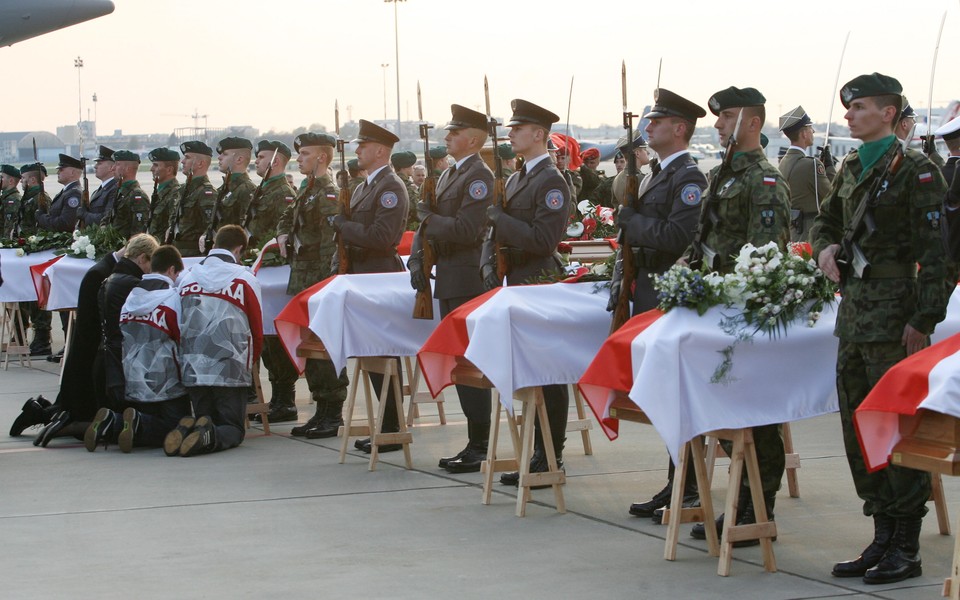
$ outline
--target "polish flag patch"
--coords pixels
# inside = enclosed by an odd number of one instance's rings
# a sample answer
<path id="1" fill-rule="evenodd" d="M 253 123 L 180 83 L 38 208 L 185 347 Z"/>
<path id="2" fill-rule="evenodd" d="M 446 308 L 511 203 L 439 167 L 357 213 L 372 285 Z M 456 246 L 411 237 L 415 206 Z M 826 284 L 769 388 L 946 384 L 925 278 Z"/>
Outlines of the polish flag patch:
<path id="1" fill-rule="evenodd" d="M 933 181 L 933 177 L 931 172 L 927 172 L 919 174 L 918 178 L 920 183 L 929 183 Z"/>
<path id="2" fill-rule="evenodd" d="M 774 177 L 764 177 L 763 180 L 763 184 L 766 185 L 771 186 L 775 186 L 776 184 L 776 178 Z"/>

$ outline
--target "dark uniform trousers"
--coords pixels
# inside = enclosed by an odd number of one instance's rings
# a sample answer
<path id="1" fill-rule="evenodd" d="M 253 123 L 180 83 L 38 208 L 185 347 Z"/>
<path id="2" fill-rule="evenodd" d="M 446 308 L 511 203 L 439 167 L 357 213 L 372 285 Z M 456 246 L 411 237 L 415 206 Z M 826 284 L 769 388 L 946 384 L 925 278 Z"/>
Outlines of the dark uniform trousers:
<path id="1" fill-rule="evenodd" d="M 249 387 L 228 387 L 196 386 L 188 388 L 189 397 L 196 417 L 208 416 L 215 425 L 216 433 L 216 446 L 214 451 L 226 450 L 240 445 L 245 435 L 246 406 L 248 398 Z"/>
<path id="2" fill-rule="evenodd" d="M 460 401 L 461 407 L 468 422 L 485 426 L 490 424 L 491 420 L 491 390 L 462 385 L 455 385 Z M 439 299 L 441 319 L 460 306 L 474 298 L 472 295 L 464 297 Z"/>
<path id="3" fill-rule="evenodd" d="M 306 359 L 305 364 L 305 376 L 314 401 L 321 403 L 333 400 L 342 403 L 346 397 L 346 389 L 349 383 L 345 368 L 338 374 L 332 362 L 328 360 L 314 359 Z M 265 336 L 261 358 L 268 371 L 269 380 L 276 397 L 278 391 L 292 389 L 300 375 L 287 355 L 278 336 Z"/>

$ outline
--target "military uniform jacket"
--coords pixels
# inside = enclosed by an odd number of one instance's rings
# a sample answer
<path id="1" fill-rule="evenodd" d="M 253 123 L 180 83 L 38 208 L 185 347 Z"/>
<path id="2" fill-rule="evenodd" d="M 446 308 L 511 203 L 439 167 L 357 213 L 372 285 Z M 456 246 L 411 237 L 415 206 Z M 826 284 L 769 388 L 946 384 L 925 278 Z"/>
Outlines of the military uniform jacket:
<path id="1" fill-rule="evenodd" d="M 229 188 L 221 203 L 221 217 L 219 222 L 220 226 L 231 224 L 242 225 L 246 210 L 250 203 L 256 188 L 247 172 L 231 174 L 229 178 Z M 218 195 L 226 184 L 226 180 L 217 190 Z"/>
<path id="2" fill-rule="evenodd" d="M 156 187 L 156 193 L 151 198 L 151 205 L 148 219 L 149 223 L 148 232 L 159 240 L 163 241 L 170 224 L 172 214 L 181 185 L 175 177 L 165 182 L 159 183 Z"/>
<path id="3" fill-rule="evenodd" d="M 790 147 L 780 160 L 778 168 L 789 186 L 791 209 L 800 213 L 792 215 L 795 225 L 793 239 L 798 240 L 805 239 L 819 209 L 819 205 L 831 192 L 831 181 L 835 174 L 835 168 L 826 169 L 821 161 L 816 157 L 808 156 L 796 148 Z"/>
<path id="4" fill-rule="evenodd" d="M 0 193 L 0 237 L 12 237 L 12 231 L 16 228 L 19 218 L 19 212 L 21 204 L 21 195 L 17 187 L 13 187 Z"/>
<path id="5" fill-rule="evenodd" d="M 178 291 L 171 287 L 169 280 L 161 275 L 147 274 L 130 292 L 121 310 L 119 325 L 123 337 L 122 350 L 126 400 L 141 402 L 158 402 L 180 398 L 188 393 L 180 380 L 179 331 L 180 298 Z"/>
<path id="6" fill-rule="evenodd" d="M 735 258 L 744 244 L 750 243 L 758 247 L 773 241 L 783 249 L 789 240 L 789 190 L 780 173 L 766 158 L 761 148 L 755 150 L 735 154 L 729 167 L 724 169 L 722 164 L 711 170 L 708 179 L 708 192 L 701 208 L 701 212 L 714 206 L 719 219 L 702 242 L 717 252 L 717 269 L 721 274 L 732 270 Z M 709 198 L 714 180 L 717 180 L 717 198 Z M 683 257 L 689 259 L 692 252 L 691 246 Z M 701 224 L 707 216 L 701 214 Z"/>
<path id="7" fill-rule="evenodd" d="M 871 266 L 869 279 L 859 279 L 851 276 L 845 280 L 834 333 L 843 340 L 857 343 L 900 341 L 906 323 L 925 334 L 932 333 L 936 324 L 944 319 L 948 300 L 954 285 L 946 285 L 947 263 L 941 236 L 941 208 L 946 186 L 939 169 L 921 153 L 908 149 L 904 162 L 873 212 L 876 225 L 874 233 L 859 240 L 859 245 Z M 881 174 L 888 159 L 898 149 L 895 144 L 864 174 L 856 149 L 847 156 L 834 182 L 833 191 L 825 200 L 811 232 L 815 257 L 830 244 L 839 243 L 860 201 Z"/>
<path id="8" fill-rule="evenodd" d="M 591 195 L 601 182 L 601 178 L 597 171 L 588 167 L 585 164 L 580 166 L 579 172 L 582 182 L 582 186 L 579 194 L 577 198 L 578 200 L 589 199 Z"/>
<path id="9" fill-rule="evenodd" d="M 118 190 L 118 179 L 112 178 L 105 184 L 101 186 L 91 195 L 89 207 L 80 207 L 77 216 L 82 220 L 80 227 L 85 227 L 95 225 L 100 225 L 103 218 L 113 207 Z"/>
<path id="10" fill-rule="evenodd" d="M 36 217 L 40 199 L 44 199 L 45 203 L 49 205 L 50 199 L 46 192 L 41 192 L 40 186 L 33 186 L 26 191 L 20 199 L 19 206 L 19 214 L 14 216 L 14 220 L 10 228 L 15 228 L 17 224 L 17 219 L 20 219 L 20 232 L 21 236 L 26 236 L 34 234 L 38 231 L 38 227 Z"/>
<path id="11" fill-rule="evenodd" d="M 520 172 L 513 173 L 505 184 L 505 212 L 497 221 L 494 241 L 507 246 L 509 269 L 507 280 L 509 285 L 522 284 L 544 272 L 555 273 L 561 269 L 561 264 L 556 255 L 557 245 L 565 236 L 570 204 L 570 192 L 566 179 L 548 158 L 540 161 L 521 179 Z M 484 242 L 483 257 L 485 261 L 494 254 L 492 242 Z"/>
<path id="12" fill-rule="evenodd" d="M 268 236 L 278 229 L 278 224 L 285 209 L 293 203 L 297 194 L 291 186 L 286 182 L 285 175 L 282 173 L 264 181 L 260 196 L 256 198 L 256 191 L 245 209 L 243 221 L 249 236 L 258 244 L 269 239 Z"/>
<path id="13" fill-rule="evenodd" d="M 351 193 L 355 192 L 357 187 L 365 181 L 365 178 L 358 176 L 359 177 L 354 177 L 350 179 L 348 185 L 351 191 Z"/>
<path id="14" fill-rule="evenodd" d="M 422 246 L 424 234 L 436 251 L 436 282 L 433 295 L 439 299 L 476 296 L 484 292 L 479 266 L 486 221 L 486 208 L 491 205 L 494 188 L 494 175 L 477 153 L 465 160 L 459 169 L 449 168 L 440 177 L 437 190 L 437 207 L 434 215 L 427 220 L 415 234 L 412 255 L 416 255 Z"/>
<path id="15" fill-rule="evenodd" d="M 419 223 L 419 218 L 415 207 L 420 198 L 419 188 L 413 184 L 412 179 L 409 178 L 403 179 L 408 197 L 408 213 L 406 225 L 406 230 L 417 230 Z"/>
<path id="16" fill-rule="evenodd" d="M 59 192 L 48 205 L 47 212 L 40 208 L 36 209 L 36 219 L 39 228 L 51 231 L 68 232 L 74 230 L 77 224 L 78 216 L 78 208 L 80 207 L 82 190 L 79 181 L 70 183 Z"/>
<path id="17" fill-rule="evenodd" d="M 633 208 L 637 211 L 624 230 L 626 243 L 634 250 L 637 261 L 636 288 L 634 294 L 634 313 L 642 312 L 658 306 L 657 293 L 653 288 L 650 274 L 661 274 L 674 264 L 691 242 L 697 225 L 703 192 L 706 188 L 706 179 L 689 152 L 675 158 L 662 170 L 645 178 Z"/>
<path id="18" fill-rule="evenodd" d="M 361 184 L 352 194 L 350 220 L 343 224 L 340 233 L 350 255 L 350 273 L 396 272 L 404 270 L 396 250 L 404 232 L 409 203 L 404 183 L 388 165 L 378 172 L 372 182 Z"/>
<path id="19" fill-rule="evenodd" d="M 150 205 L 147 195 L 142 189 L 135 178 L 122 183 L 119 188 L 116 199 L 112 208 L 105 216 L 101 224 L 105 226 L 112 225 L 127 239 L 135 234 L 146 232 L 147 227 L 147 221 Z"/>
<path id="20" fill-rule="evenodd" d="M 277 225 L 277 235 L 289 235 L 288 246 L 293 250 L 287 254 L 292 269 L 286 293 L 293 295 L 332 275 L 331 262 L 336 250 L 335 231 L 328 220 L 339 212 L 338 197 L 338 189 L 328 173 L 314 179 L 313 185 L 302 188 L 293 203 L 286 206 Z"/>
<path id="21" fill-rule="evenodd" d="M 954 186 L 957 175 L 957 167 L 960 162 L 960 156 L 949 156 L 942 168 L 941 172 L 949 189 L 945 197 L 944 205 L 944 213 L 945 219 L 943 233 L 944 242 L 947 248 L 949 258 L 956 263 L 960 260 L 960 197 L 955 196 L 960 185 Z M 960 180 L 955 183 L 960 184 Z"/>
<path id="22" fill-rule="evenodd" d="M 179 196 L 171 213 L 170 227 L 175 238 L 175 245 L 185 257 L 200 256 L 198 244 L 200 237 L 204 235 L 212 219 L 216 193 L 207 176 L 194 176 L 189 186 L 181 186 Z"/>

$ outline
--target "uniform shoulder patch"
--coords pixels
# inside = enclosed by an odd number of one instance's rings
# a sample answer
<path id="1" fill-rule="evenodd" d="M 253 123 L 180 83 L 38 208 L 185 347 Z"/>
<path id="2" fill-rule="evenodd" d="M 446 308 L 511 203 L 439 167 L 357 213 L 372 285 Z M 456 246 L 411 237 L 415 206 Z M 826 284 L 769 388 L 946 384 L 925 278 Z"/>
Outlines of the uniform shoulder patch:
<path id="1" fill-rule="evenodd" d="M 67 199 L 67 206 L 74 209 L 78 208 L 80 203 L 80 199 L 76 197 L 72 196 Z"/>
<path id="2" fill-rule="evenodd" d="M 771 209 L 765 209 L 760 211 L 760 223 L 762 227 L 766 228 L 770 228 L 774 226 L 775 222 L 775 211 Z"/>
<path id="3" fill-rule="evenodd" d="M 560 210 L 564 205 L 564 200 L 562 191 L 559 189 L 552 189 L 545 194 L 545 203 L 547 207 L 552 210 Z"/>
<path id="4" fill-rule="evenodd" d="M 684 204 L 690 206 L 695 206 L 700 204 L 702 196 L 702 190 L 695 184 L 688 184 L 681 190 L 680 197 Z"/>
<path id="5" fill-rule="evenodd" d="M 918 178 L 919 182 L 923 184 L 930 183 L 933 181 L 933 177 L 932 173 L 928 171 L 928 172 L 919 173 Z"/>
<path id="6" fill-rule="evenodd" d="M 823 164 L 819 161 L 816 161 L 816 170 L 818 175 L 825 176 L 826 174 L 825 168 Z"/>
<path id="7" fill-rule="evenodd" d="M 941 214 L 939 210 L 933 210 L 926 213 L 926 217 L 930 225 L 931 229 L 936 231 L 940 230 Z"/>
<path id="8" fill-rule="evenodd" d="M 398 197 L 396 193 L 388 191 L 383 193 L 380 198 L 380 203 L 382 207 L 387 209 L 391 209 L 397 206 L 398 202 Z"/>
<path id="9" fill-rule="evenodd" d="M 484 199 L 488 193 L 488 186 L 483 180 L 475 180 L 469 184 L 468 191 L 469 194 L 473 199 L 478 200 Z"/>

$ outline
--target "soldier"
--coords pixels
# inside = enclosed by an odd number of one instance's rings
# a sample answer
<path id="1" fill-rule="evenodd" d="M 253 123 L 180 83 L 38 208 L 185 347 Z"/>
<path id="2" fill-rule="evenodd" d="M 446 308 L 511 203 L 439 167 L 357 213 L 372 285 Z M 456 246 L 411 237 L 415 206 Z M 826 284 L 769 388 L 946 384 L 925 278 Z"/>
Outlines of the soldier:
<path id="1" fill-rule="evenodd" d="M 602 176 L 599 184 L 590 195 L 588 198 L 593 204 L 606 207 L 615 207 L 615 202 L 613 194 L 613 185 L 617 175 L 623 171 L 625 166 L 625 160 L 622 152 L 618 149 L 615 154 L 614 161 L 616 172 L 613 176 Z"/>
<path id="2" fill-rule="evenodd" d="M 648 145 L 642 134 L 636 136 L 631 144 L 622 141 L 617 152 L 629 152 L 631 145 L 636 161 L 637 167 L 638 185 L 642 184 L 646 174 L 640 168 L 650 165 L 652 169 L 656 164 L 656 160 L 651 158 L 648 149 Z M 611 184 L 612 206 L 616 207 L 621 205 L 623 196 L 626 190 L 626 173 L 620 170 Z"/>
<path id="3" fill-rule="evenodd" d="M 815 134 L 811 119 L 801 105 L 780 117 L 779 129 L 790 141 L 791 145 L 780 160 L 779 170 L 789 186 L 791 205 L 791 241 L 807 241 L 807 234 L 820 208 L 821 200 L 830 194 L 832 181 L 836 174 L 836 170 L 831 161 L 826 167 L 818 158 L 806 154 L 807 148 L 813 146 Z"/>
<path id="4" fill-rule="evenodd" d="M 960 261 L 960 235 L 954 233 L 960 225 L 954 221 L 960 216 L 957 210 L 960 206 L 960 178 L 957 174 L 957 166 L 960 161 L 960 117 L 956 117 L 935 131 L 935 135 L 941 136 L 949 151 L 949 155 L 941 171 L 944 178 L 950 189 L 945 198 L 945 210 L 944 237 L 946 241 L 949 257 L 955 262 Z"/>
<path id="5" fill-rule="evenodd" d="M 413 171 L 412 180 L 413 184 L 417 190 L 419 196 L 419 191 L 422 185 L 425 180 L 427 175 L 425 166 L 421 164 L 415 164 L 413 167 Z"/>
<path id="6" fill-rule="evenodd" d="M 887 369 L 928 345 L 936 324 L 943 320 L 952 286 L 944 285 L 948 265 L 941 239 L 941 205 L 947 188 L 939 169 L 922 153 L 907 149 L 899 168 L 892 175 L 885 167 L 901 150 L 893 131 L 901 111 L 901 84 L 894 78 L 877 73 L 858 76 L 841 88 L 840 95 L 851 135 L 864 143 L 847 156 L 811 232 L 814 254 L 825 276 L 842 284 L 843 298 L 837 312 L 836 334 L 839 338 L 837 365 L 838 394 L 845 449 L 858 496 L 864 501 L 863 513 L 874 518 L 874 539 L 857 559 L 835 564 L 832 573 L 838 577 L 862 577 L 866 584 L 892 583 L 921 575 L 919 536 L 932 486 L 929 473 L 893 465 L 868 473 L 853 423 L 853 413 Z M 862 278 L 852 267 L 841 273 L 837 259 L 841 241 L 856 209 L 880 181 L 883 189 L 872 212 L 877 229 L 855 241 L 870 265 L 869 274 Z"/>
<path id="7" fill-rule="evenodd" d="M 243 138 L 235 137 L 227 137 L 219 142 L 216 149 L 218 156 L 218 170 L 224 174 L 224 181 L 217 191 L 218 195 L 224 194 L 221 203 L 219 225 L 234 224 L 241 224 L 256 188 L 247 172 L 252 156 L 253 146 L 251 141 Z"/>
<path id="8" fill-rule="evenodd" d="M 488 219 L 495 229 L 494 239 L 484 242 L 480 268 L 486 290 L 503 284 L 497 276 L 495 253 L 498 244 L 508 264 L 507 285 L 521 285 L 544 272 L 557 273 L 563 268 L 556 252 L 557 244 L 564 238 L 571 201 L 566 181 L 549 158 L 547 149 L 550 127 L 560 119 L 557 115 L 528 101 L 516 99 L 511 102 L 513 114 L 506 126 L 510 128 L 509 139 L 513 148 L 525 161 L 520 171 L 513 174 L 506 183 L 504 208 L 494 205 L 487 209 Z M 566 385 L 550 385 L 542 387 L 557 464 L 561 469 L 569 400 Z M 547 472 L 548 463 L 538 417 L 536 422 L 535 451 L 530 464 L 530 473 Z M 501 475 L 501 484 L 518 486 L 519 472 Z"/>
<path id="9" fill-rule="evenodd" d="M 735 140 L 735 153 L 729 166 L 720 165 L 711 170 L 708 178 L 717 197 L 711 198 L 709 191 L 702 206 L 699 228 L 704 228 L 706 214 L 713 213 L 718 219 L 701 241 L 702 246 L 716 252 L 714 265 L 706 265 L 722 274 L 732 270 L 734 258 L 746 242 L 758 246 L 774 241 L 783 249 L 789 240 L 789 190 L 779 171 L 765 157 L 759 137 L 765 120 L 764 96 L 754 88 L 739 89 L 731 87 L 714 94 L 709 100 L 709 109 L 718 118 L 714 126 L 718 131 L 721 143 L 726 144 L 732 136 Z M 768 516 L 772 521 L 775 498 L 785 469 L 784 447 L 779 423 L 752 428 L 760 470 L 764 498 Z M 740 497 L 735 524 L 755 523 L 756 518 L 746 477 L 739 491 Z M 697 539 L 706 539 L 703 524 L 697 524 L 690 534 Z M 686 262 L 701 249 L 690 246 L 681 261 Z M 735 541 L 737 547 L 756 545 L 759 539 Z M 722 514 L 716 521 L 717 531 L 721 531 L 724 518 Z M 741 114 L 742 119 L 738 131 L 736 125 Z M 729 444 L 724 442 L 727 452 L 731 451 Z"/>
<path id="10" fill-rule="evenodd" d="M 479 154 L 487 139 L 487 120 L 485 115 L 455 103 L 451 107 L 452 118 L 445 128 L 448 132 L 444 140 L 450 154 L 456 162 L 441 175 L 438 185 L 435 210 L 424 200 L 417 205 L 421 226 L 414 238 L 411 256 L 408 262 L 412 286 L 418 291 L 428 290 L 428 273 L 424 272 L 422 259 L 424 242 L 432 245 L 436 256 L 436 284 L 433 295 L 439 300 L 441 319 L 465 302 L 485 292 L 478 268 L 486 218 L 486 208 L 491 205 L 494 186 L 494 176 Z M 453 473 L 478 472 L 487 452 L 491 414 L 491 391 L 458 384 L 456 388 L 467 421 L 468 443 L 458 454 L 440 459 L 439 466 Z"/>
<path id="11" fill-rule="evenodd" d="M 181 162 L 183 172 L 187 177 L 187 183 L 181 188 L 171 213 L 167 235 L 184 257 L 200 256 L 199 239 L 204 236 L 213 216 L 213 210 L 215 202 L 215 191 L 209 180 L 207 175 L 212 159 L 213 150 L 202 141 L 189 141 L 180 144 L 180 150 L 183 155 Z"/>
<path id="12" fill-rule="evenodd" d="M 501 159 L 502 168 L 504 177 L 509 177 L 516 169 L 516 158 L 517 156 L 509 142 L 505 142 L 497 147 L 497 151 Z"/>
<path id="13" fill-rule="evenodd" d="M 569 169 L 572 157 L 569 153 L 573 150 L 568 150 L 568 145 L 565 140 L 559 140 L 557 147 L 555 157 L 556 166 L 568 182 L 571 194 L 571 198 L 579 198 L 582 188 L 583 183 L 578 170 Z"/>
<path id="14" fill-rule="evenodd" d="M 403 151 L 392 154 L 391 159 L 391 164 L 396 174 L 403 181 L 407 191 L 409 202 L 411 207 L 415 206 L 419 199 L 419 192 L 418 187 L 412 182 L 413 169 L 417 159 L 416 155 L 412 152 L 408 151 Z M 411 231 L 415 231 L 419 224 L 419 219 L 415 210 L 411 210 L 407 218 L 406 229 Z"/>
<path id="15" fill-rule="evenodd" d="M 147 158 L 152 161 L 151 170 L 154 182 L 154 191 L 151 197 L 151 204 L 147 220 L 148 224 L 148 232 L 159 240 L 165 239 L 171 216 L 180 188 L 180 184 L 176 177 L 180 155 L 174 150 L 162 147 L 150 151 Z"/>
<path id="16" fill-rule="evenodd" d="M 38 231 L 36 216 L 40 204 L 49 205 L 50 198 L 43 189 L 42 183 L 47 174 L 45 167 L 40 163 L 31 163 L 21 167 L 20 171 L 23 194 L 21 198 L 14 228 L 19 228 L 21 237 L 32 235 Z M 50 343 L 50 332 L 51 316 L 49 312 L 40 310 L 36 301 L 21 303 L 21 310 L 24 315 L 28 315 L 34 329 L 33 340 L 30 344 L 31 356 L 38 356 L 49 355 L 51 351 Z"/>
<path id="17" fill-rule="evenodd" d="M 106 214 L 101 224 L 105 226 L 113 225 L 123 237 L 127 239 L 138 233 L 146 232 L 150 206 L 147 194 L 142 190 L 137 179 L 140 162 L 140 157 L 135 153 L 125 150 L 117 150 L 113 155 L 115 170 L 115 175 L 119 183 L 117 195 L 113 206 Z"/>
<path id="18" fill-rule="evenodd" d="M 366 120 L 360 120 L 360 130 L 356 141 L 358 166 L 368 172 L 366 180 L 356 189 L 352 197 L 350 218 L 338 213 L 332 220 L 333 226 L 342 238 L 347 256 L 335 255 L 334 263 L 339 264 L 339 260 L 349 260 L 350 273 L 398 272 L 403 270 L 403 265 L 397 253 L 397 248 L 402 236 L 409 204 L 403 181 L 388 167 L 391 149 L 399 140 L 396 135 Z M 387 392 L 387 405 L 380 431 L 387 433 L 399 431 L 397 404 L 403 401 L 395 396 L 392 385 Z M 369 378 L 378 397 L 384 380 L 382 375 L 371 373 Z M 403 449 L 401 444 L 379 445 L 379 452 L 388 452 Z M 361 439 L 354 444 L 364 452 L 371 452 L 370 440 Z"/>
<path id="19" fill-rule="evenodd" d="M 588 199 L 592 193 L 601 183 L 601 174 L 597 171 L 600 160 L 600 151 L 596 148 L 590 148 L 581 152 L 581 157 L 582 163 L 579 170 L 582 183 L 581 191 L 578 200 Z"/>
<path id="20" fill-rule="evenodd" d="M 81 228 L 100 225 L 103 218 L 113 207 L 118 190 L 118 183 L 115 178 L 115 164 L 113 160 L 114 151 L 105 146 L 100 145 L 98 156 L 95 160 L 94 173 L 97 179 L 101 182 L 97 189 L 90 195 L 90 206 L 81 206 L 76 210 L 79 221 L 77 225 Z"/>
<path id="21" fill-rule="evenodd" d="M 349 181 L 348 186 L 352 193 L 355 192 L 357 187 L 366 180 L 367 174 L 365 170 L 360 168 L 358 160 L 355 158 L 347 160 L 347 165 L 349 177 Z"/>
<path id="22" fill-rule="evenodd" d="M 263 178 L 262 188 L 258 187 L 245 210 L 242 223 L 250 239 L 250 245 L 257 248 L 272 237 L 285 210 L 295 200 L 296 192 L 288 182 L 285 176 L 286 167 L 292 155 L 290 148 L 282 142 L 262 140 L 257 145 L 255 165 L 257 174 Z"/>
<path id="23" fill-rule="evenodd" d="M 20 236 L 20 217 L 21 195 L 19 191 L 19 185 L 21 178 L 20 170 L 11 165 L 3 164 L 0 168 L 0 237 L 16 238 Z"/>
<path id="24" fill-rule="evenodd" d="M 706 179 L 687 149 L 699 118 L 706 116 L 706 111 L 694 103 L 662 87 L 654 92 L 655 103 L 651 111 L 643 117 L 650 120 L 645 130 L 651 148 L 662 158 L 653 168 L 651 175 L 643 179 L 636 202 L 618 209 L 617 223 L 633 253 L 636 268 L 632 312 L 633 316 L 657 307 L 659 300 L 653 285 L 652 276 L 661 274 L 672 266 L 691 242 L 696 228 L 703 193 L 707 186 Z M 629 514 L 643 518 L 655 517 L 655 511 L 669 505 L 674 477 L 674 463 L 669 460 L 667 485 L 649 501 L 631 504 Z M 695 474 L 692 468 L 687 471 L 684 487 L 683 501 L 685 506 L 693 506 L 698 499 Z M 618 279 L 612 286 L 608 310 L 614 311 L 620 292 Z"/>
<path id="25" fill-rule="evenodd" d="M 72 232 L 77 224 L 77 213 L 81 203 L 82 187 L 80 183 L 82 172 L 83 164 L 80 160 L 65 154 L 60 154 L 57 175 L 58 182 L 64 186 L 58 194 L 48 203 L 40 203 L 35 214 L 38 227 L 48 231 Z"/>
<path id="26" fill-rule="evenodd" d="M 292 204 L 287 205 L 278 221 L 277 232 L 281 255 L 288 259 L 291 268 L 287 294 L 294 295 L 336 273 L 331 264 L 335 252 L 334 231 L 329 220 L 338 212 L 337 196 L 338 190 L 329 174 L 329 168 L 334 156 L 336 138 L 328 134 L 308 132 L 300 135 L 294 140 L 294 148 L 298 153 L 297 164 L 307 183 Z M 330 360 L 306 359 L 305 376 L 313 399 L 316 403 L 316 412 L 305 424 L 292 429 L 292 435 L 316 439 L 336 436 L 342 421 L 342 408 L 349 382 L 344 368 L 339 374 Z M 270 336 L 264 354 L 273 392 L 269 420 L 281 421 L 297 419 L 294 388 L 298 375 L 277 339 Z"/>
<path id="27" fill-rule="evenodd" d="M 447 158 L 448 154 L 446 146 L 436 146 L 429 149 L 429 155 L 431 167 L 435 176 L 438 176 L 450 166 Z"/>

